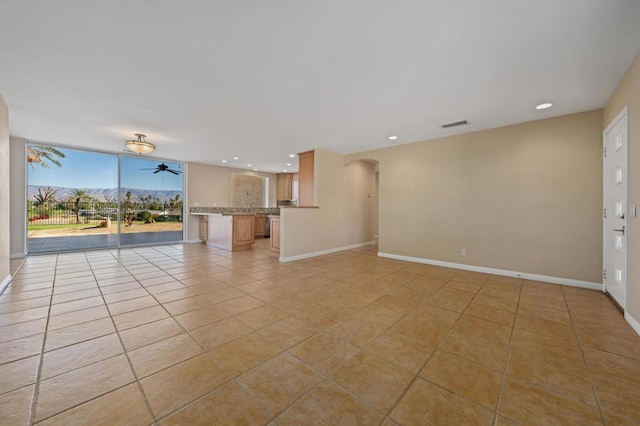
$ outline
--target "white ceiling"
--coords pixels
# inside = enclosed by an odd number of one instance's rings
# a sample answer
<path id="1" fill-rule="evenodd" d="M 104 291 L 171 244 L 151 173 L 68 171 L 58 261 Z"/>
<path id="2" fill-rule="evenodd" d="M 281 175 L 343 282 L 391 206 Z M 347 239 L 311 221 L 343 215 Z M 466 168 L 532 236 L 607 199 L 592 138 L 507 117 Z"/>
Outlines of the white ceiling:
<path id="1" fill-rule="evenodd" d="M 164 1 L 0 0 L 0 92 L 10 108 L 10 134 L 28 140 L 120 152 L 134 133 L 143 132 L 157 145 L 155 156 L 168 159 L 232 165 L 244 167 L 249 163 L 263 171 L 282 171 L 291 154 L 319 147 L 344 154 L 594 109 L 602 108 L 640 51 L 640 1 L 599 0 L 337 1 Z M 468 119 L 468 126 L 443 131 L 440 124 Z M 541 112 L 533 108 L 544 100 L 556 103 L 552 109 Z M 391 134 L 400 136 L 395 143 L 387 139 Z"/>

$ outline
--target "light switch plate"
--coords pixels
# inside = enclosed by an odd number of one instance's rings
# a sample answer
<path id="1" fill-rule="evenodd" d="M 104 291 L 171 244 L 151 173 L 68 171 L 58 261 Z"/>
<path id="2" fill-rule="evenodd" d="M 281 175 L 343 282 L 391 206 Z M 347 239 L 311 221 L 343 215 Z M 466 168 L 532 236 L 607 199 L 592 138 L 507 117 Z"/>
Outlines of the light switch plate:
<path id="1" fill-rule="evenodd" d="M 634 218 L 638 217 L 637 216 L 637 206 L 636 204 L 632 204 L 630 207 L 630 216 Z"/>

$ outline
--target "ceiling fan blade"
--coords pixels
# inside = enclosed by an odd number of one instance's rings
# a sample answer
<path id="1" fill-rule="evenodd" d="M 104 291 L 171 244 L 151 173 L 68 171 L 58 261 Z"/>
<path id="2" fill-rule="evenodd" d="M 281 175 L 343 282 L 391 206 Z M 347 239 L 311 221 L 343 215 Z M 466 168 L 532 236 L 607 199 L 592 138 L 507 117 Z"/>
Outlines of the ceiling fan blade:
<path id="1" fill-rule="evenodd" d="M 179 175 L 180 173 L 174 170 L 168 169 L 167 170 L 168 172 L 173 174 L 175 175 Z"/>
<path id="2" fill-rule="evenodd" d="M 153 172 L 155 174 L 160 172 L 162 170 L 157 170 Z"/>
<path id="3" fill-rule="evenodd" d="M 157 168 L 141 168 L 143 169 L 138 169 L 141 170 L 154 170 Z"/>

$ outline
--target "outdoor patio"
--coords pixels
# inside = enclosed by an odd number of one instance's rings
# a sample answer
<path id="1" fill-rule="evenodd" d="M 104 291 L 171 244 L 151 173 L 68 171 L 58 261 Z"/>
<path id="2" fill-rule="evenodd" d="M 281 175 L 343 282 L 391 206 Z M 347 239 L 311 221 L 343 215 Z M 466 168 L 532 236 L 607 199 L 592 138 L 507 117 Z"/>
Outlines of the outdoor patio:
<path id="1" fill-rule="evenodd" d="M 31 254 L 75 250 L 85 250 L 90 249 L 116 247 L 118 243 L 118 234 L 94 234 L 96 235 L 76 236 L 69 236 L 34 238 L 28 238 L 27 243 L 28 253 Z M 183 231 L 166 231 L 164 232 L 148 232 L 122 233 L 120 239 L 120 246 L 183 241 Z"/>

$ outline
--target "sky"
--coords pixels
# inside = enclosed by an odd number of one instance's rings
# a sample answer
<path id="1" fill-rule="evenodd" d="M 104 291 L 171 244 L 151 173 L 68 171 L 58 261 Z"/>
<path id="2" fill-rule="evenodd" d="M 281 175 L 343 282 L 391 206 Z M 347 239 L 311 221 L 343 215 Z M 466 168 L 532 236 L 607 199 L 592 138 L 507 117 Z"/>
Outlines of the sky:
<path id="1" fill-rule="evenodd" d="M 28 166 L 28 185 L 47 186 L 54 186 L 70 188 L 118 188 L 118 156 L 114 155 L 55 147 L 66 155 L 61 161 L 62 168 L 50 163 L 50 169 L 45 169 L 39 164 L 33 163 L 34 167 Z M 177 175 L 166 172 L 153 173 L 155 168 L 164 161 L 143 158 L 129 157 L 121 155 L 122 175 L 121 187 L 125 188 L 159 190 L 183 191 L 183 174 Z M 163 162 L 171 169 L 184 172 L 183 163 Z"/>

